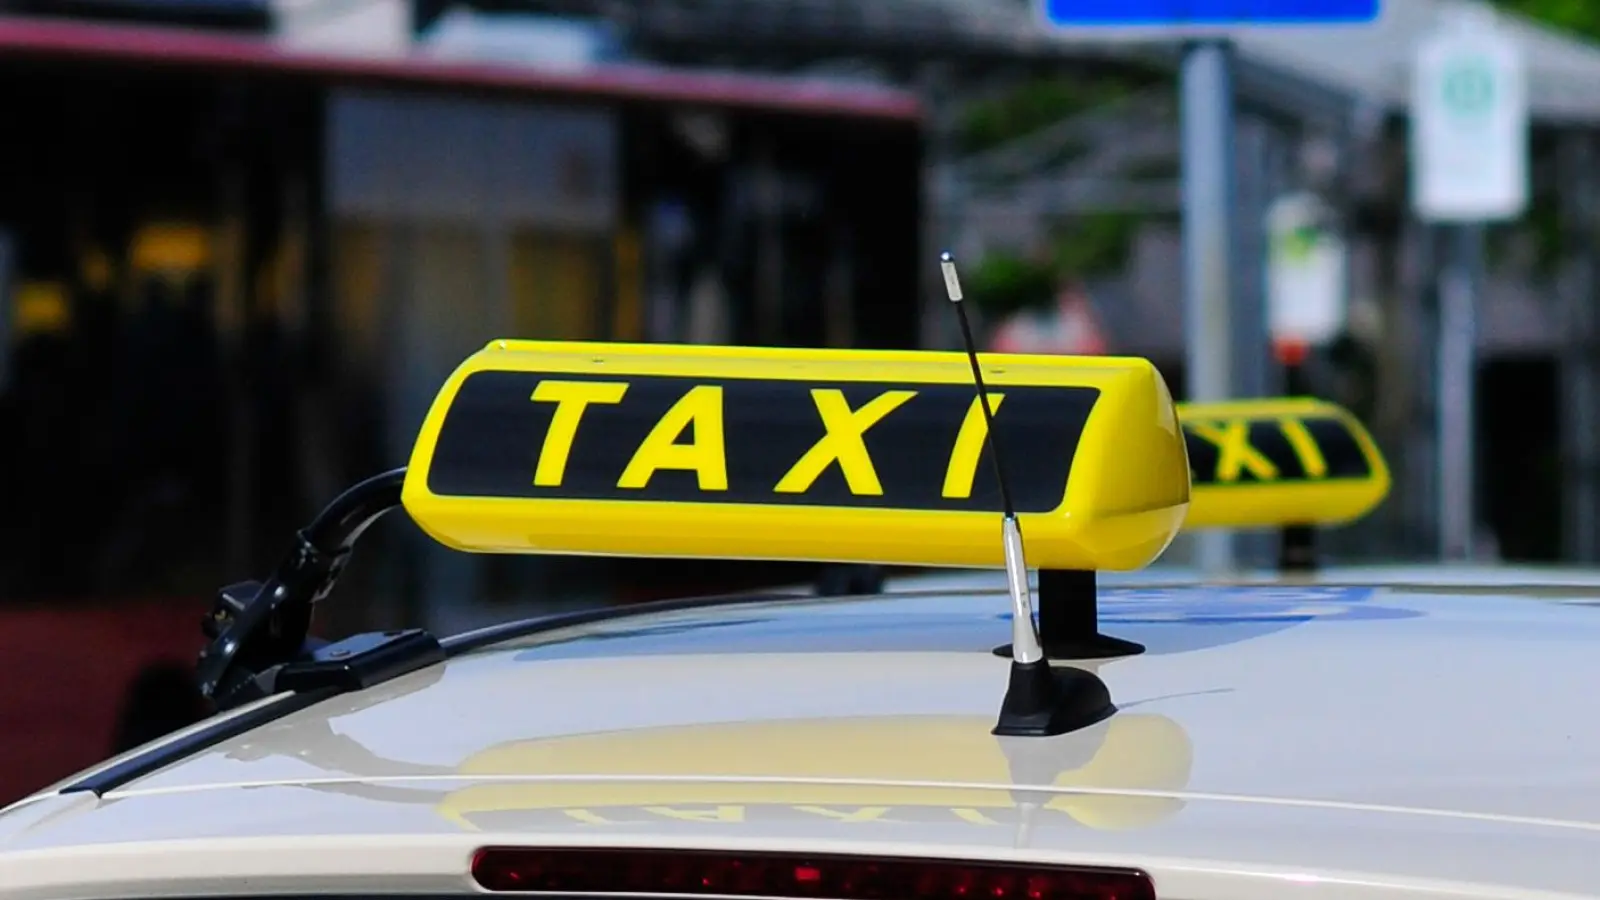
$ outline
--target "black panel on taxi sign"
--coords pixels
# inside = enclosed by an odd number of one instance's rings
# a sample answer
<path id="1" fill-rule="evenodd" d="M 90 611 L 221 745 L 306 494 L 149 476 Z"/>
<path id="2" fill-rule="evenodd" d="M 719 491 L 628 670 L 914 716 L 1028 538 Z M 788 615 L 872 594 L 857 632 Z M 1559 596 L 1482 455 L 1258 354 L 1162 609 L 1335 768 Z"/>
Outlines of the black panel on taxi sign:
<path id="1" fill-rule="evenodd" d="M 1366 479 L 1373 475 L 1368 458 L 1347 424 L 1334 417 L 1306 417 L 1281 421 L 1242 420 L 1184 421 L 1184 429 L 1194 485 L 1341 479 Z"/>
<path id="2" fill-rule="evenodd" d="M 966 385 L 788 381 L 650 376 L 613 377 L 510 371 L 479 371 L 465 378 L 442 424 L 428 476 L 428 488 L 438 496 L 857 506 L 920 510 L 999 511 L 1000 497 L 986 448 L 965 466 L 952 464 L 959 436 L 975 401 Z M 995 426 L 1003 445 L 1034 449 L 1007 457 L 1007 477 L 1020 512 L 1048 512 L 1060 506 L 1083 427 L 1100 393 L 1095 388 L 1007 386 L 998 390 Z M 954 492 L 945 489 L 953 471 L 965 469 L 970 481 Z"/>

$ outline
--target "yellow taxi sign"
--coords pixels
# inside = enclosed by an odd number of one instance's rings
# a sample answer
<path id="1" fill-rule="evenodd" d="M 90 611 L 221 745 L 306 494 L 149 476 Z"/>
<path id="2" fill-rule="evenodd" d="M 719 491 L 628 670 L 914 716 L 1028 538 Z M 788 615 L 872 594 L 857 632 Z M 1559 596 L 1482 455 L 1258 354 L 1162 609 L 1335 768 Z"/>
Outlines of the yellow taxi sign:
<path id="1" fill-rule="evenodd" d="M 1368 432 L 1350 412 L 1335 404 L 1319 400 L 1293 398 L 1178 405 L 1192 471 L 1192 496 L 1185 528 L 1248 528 L 1343 524 L 1366 515 L 1387 496 L 1391 477 L 1384 459 Z"/>
<path id="2" fill-rule="evenodd" d="M 1000 502 L 967 356 L 960 353 L 496 341 L 464 362 L 442 388 L 421 430 L 404 483 L 403 505 L 420 527 L 445 545 L 465 551 L 857 562 L 933 566 L 1002 565 Z M 1188 461 L 1173 402 L 1159 373 L 1146 359 L 987 354 L 982 358 L 1006 473 L 1034 566 L 1065 569 L 1137 569 L 1159 556 L 1180 528 L 1189 502 Z"/>

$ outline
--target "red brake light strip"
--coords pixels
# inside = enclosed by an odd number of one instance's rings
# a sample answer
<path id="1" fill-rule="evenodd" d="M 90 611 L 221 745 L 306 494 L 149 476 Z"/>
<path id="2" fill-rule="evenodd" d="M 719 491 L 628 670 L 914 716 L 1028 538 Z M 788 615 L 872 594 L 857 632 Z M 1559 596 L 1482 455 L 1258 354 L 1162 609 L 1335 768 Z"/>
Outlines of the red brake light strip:
<path id="1" fill-rule="evenodd" d="M 791 898 L 817 897 L 832 900 L 1157 900 L 1153 884 L 1147 873 L 1134 869 L 1019 864 L 975 861 L 798 854 L 581 848 L 490 847 L 479 850 L 472 861 L 472 877 L 482 888 L 494 892 L 581 894 L 654 894 Z"/>

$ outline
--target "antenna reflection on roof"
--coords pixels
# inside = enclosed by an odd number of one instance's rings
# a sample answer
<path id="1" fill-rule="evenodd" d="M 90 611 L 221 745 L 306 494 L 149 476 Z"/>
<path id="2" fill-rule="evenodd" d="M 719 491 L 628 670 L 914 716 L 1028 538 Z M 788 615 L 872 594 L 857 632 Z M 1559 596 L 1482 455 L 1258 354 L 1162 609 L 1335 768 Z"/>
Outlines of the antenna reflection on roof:
<path id="1" fill-rule="evenodd" d="M 987 427 L 986 442 L 995 470 L 1002 501 L 1001 533 L 1012 615 L 1011 667 L 1008 687 L 994 734 L 1004 736 L 1049 736 L 1063 734 L 1099 722 L 1116 712 L 1107 687 L 1096 674 L 1073 667 L 1052 667 L 1046 658 L 1034 623 L 1032 598 L 1022 532 L 1004 472 L 992 408 L 985 385 L 970 322 L 962 302 L 964 298 L 953 257 L 946 251 L 940 261 L 948 298 L 955 307 L 967 355 L 971 365 L 976 393 Z"/>

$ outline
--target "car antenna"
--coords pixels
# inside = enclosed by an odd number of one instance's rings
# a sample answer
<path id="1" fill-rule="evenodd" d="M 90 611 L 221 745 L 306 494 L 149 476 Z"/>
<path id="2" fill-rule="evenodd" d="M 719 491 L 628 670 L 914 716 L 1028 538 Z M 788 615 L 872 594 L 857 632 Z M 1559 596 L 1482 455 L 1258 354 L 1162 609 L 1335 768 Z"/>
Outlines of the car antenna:
<path id="1" fill-rule="evenodd" d="M 1003 736 L 1052 736 L 1066 733 L 1100 722 L 1115 712 L 1107 686 L 1095 673 L 1074 667 L 1052 667 L 1046 657 L 1034 624 L 1032 596 L 1022 532 L 1004 471 L 994 419 L 954 259 L 947 251 L 939 257 L 948 299 L 955 306 L 966 353 L 971 366 L 976 396 L 985 419 L 987 446 L 993 463 L 1002 506 L 1002 542 L 1012 616 L 1011 664 L 1008 687 L 993 734 Z"/>

